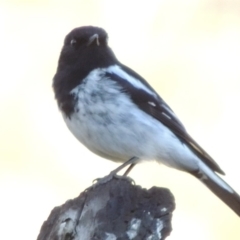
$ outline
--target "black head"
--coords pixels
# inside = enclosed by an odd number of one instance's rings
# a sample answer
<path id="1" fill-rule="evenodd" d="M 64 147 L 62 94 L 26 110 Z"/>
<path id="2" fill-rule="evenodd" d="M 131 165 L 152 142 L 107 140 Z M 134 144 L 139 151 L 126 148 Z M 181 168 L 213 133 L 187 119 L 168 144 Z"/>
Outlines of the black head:
<path id="1" fill-rule="evenodd" d="M 90 26 L 85 26 L 83 27 L 75 28 L 66 36 L 64 41 L 64 45 L 61 52 L 58 64 L 58 68 L 53 80 L 53 87 L 55 92 L 55 96 L 57 100 L 60 107 L 62 108 L 64 102 L 69 95 L 70 91 L 81 83 L 84 78 L 95 68 L 102 68 L 107 67 L 114 64 L 118 62 L 112 50 L 108 46 L 108 36 L 105 30 L 101 28 Z"/>
<path id="2" fill-rule="evenodd" d="M 101 28 L 90 26 L 85 26 L 83 27 L 75 28 L 66 36 L 64 41 L 64 45 L 61 52 L 58 65 L 58 70 L 61 70 L 67 67 L 71 68 L 75 67 L 83 71 L 88 71 L 88 73 L 93 69 L 97 67 L 106 67 L 110 65 L 115 62 L 116 62 L 116 58 L 111 50 L 108 46 L 108 36 L 105 30 Z"/>
<path id="3" fill-rule="evenodd" d="M 80 47 L 87 47 L 93 45 L 94 45 L 94 43 L 93 39 L 94 39 L 95 39 L 95 43 L 97 46 L 104 45 L 106 46 L 107 44 L 108 36 L 105 30 L 101 28 L 97 27 L 89 26 L 83 26 L 85 27 L 81 27 L 73 29 L 65 38 L 64 42 L 64 46 L 73 46 L 77 48 Z M 92 41 L 91 41 L 91 37 L 92 37 L 95 36 L 92 39 Z"/>

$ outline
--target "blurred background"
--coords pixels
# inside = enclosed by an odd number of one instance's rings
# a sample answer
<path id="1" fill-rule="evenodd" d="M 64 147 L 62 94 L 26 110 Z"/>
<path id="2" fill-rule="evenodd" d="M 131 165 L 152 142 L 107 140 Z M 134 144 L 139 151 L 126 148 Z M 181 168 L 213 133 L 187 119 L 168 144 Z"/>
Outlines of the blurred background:
<path id="1" fill-rule="evenodd" d="M 109 43 L 120 60 L 142 75 L 170 105 L 185 125 L 189 133 L 212 155 L 227 174 L 224 178 L 240 194 L 239 154 L 240 118 L 240 0 L 160 0 L 156 1 L 114 0 L 70 0 L 66 1 L 56 0 L 0 0 L 0 62 L 1 66 L 0 75 L 0 221 L 2 239 L 36 239 L 42 224 L 54 206 L 61 205 L 68 199 L 75 197 L 86 188 L 90 186 L 95 178 L 105 176 L 118 165 L 92 154 L 75 139 L 67 129 L 57 108 L 51 85 L 64 37 L 73 28 L 84 25 L 95 25 L 105 28 L 109 35 Z M 240 219 L 227 207 L 197 180 L 186 174 L 152 162 L 139 164 L 130 174 L 137 184 L 147 188 L 154 186 L 169 187 L 176 199 L 176 209 L 173 216 L 173 230 L 169 240 L 215 240 L 240 240 Z"/>

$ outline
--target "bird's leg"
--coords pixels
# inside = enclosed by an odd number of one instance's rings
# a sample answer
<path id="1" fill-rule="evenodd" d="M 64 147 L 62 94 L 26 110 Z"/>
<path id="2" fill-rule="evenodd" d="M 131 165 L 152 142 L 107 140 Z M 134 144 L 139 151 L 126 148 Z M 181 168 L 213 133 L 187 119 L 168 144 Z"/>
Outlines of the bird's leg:
<path id="1" fill-rule="evenodd" d="M 97 181 L 96 185 L 100 184 L 105 183 L 109 181 L 114 177 L 118 177 L 117 174 L 118 172 L 127 166 L 130 165 L 129 167 L 123 175 L 125 178 L 127 175 L 136 164 L 136 162 L 138 159 L 138 157 L 132 157 L 132 158 L 125 162 L 114 170 L 110 172 L 110 174 L 100 179 L 97 179 L 93 181 Z"/>
<path id="2" fill-rule="evenodd" d="M 123 176 L 127 176 L 129 173 L 137 163 L 135 162 L 136 163 L 132 163 L 124 173 Z"/>
<path id="3" fill-rule="evenodd" d="M 135 165 L 137 160 L 138 160 L 138 157 L 132 157 L 132 158 L 125 162 L 117 168 L 109 173 L 111 174 L 109 175 L 115 175 L 121 170 L 127 166 L 130 165 L 129 167 L 124 174 L 125 175 L 127 175 L 130 171 L 134 166 Z M 126 173 L 127 171 L 127 174 Z"/>

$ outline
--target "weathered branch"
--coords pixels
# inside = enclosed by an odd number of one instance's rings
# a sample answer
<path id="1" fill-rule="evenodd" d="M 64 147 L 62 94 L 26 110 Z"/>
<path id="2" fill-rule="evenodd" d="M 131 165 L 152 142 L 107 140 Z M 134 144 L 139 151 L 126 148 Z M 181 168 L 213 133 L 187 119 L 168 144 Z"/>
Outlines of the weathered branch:
<path id="1" fill-rule="evenodd" d="M 88 189 L 75 199 L 69 200 L 61 206 L 54 208 L 47 220 L 43 224 L 37 240 L 127 240 L 129 239 L 134 240 L 155 240 L 164 239 L 171 233 L 171 222 L 172 212 L 175 207 L 174 198 L 168 189 L 153 187 L 149 190 L 143 189 L 139 186 L 133 185 L 129 179 L 118 177 L 107 182 Z"/>

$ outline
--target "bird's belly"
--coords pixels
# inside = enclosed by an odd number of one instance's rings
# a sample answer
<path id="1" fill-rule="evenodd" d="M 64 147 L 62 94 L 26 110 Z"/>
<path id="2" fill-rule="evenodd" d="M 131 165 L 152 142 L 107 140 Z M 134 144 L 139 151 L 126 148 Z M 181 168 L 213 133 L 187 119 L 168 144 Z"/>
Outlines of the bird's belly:
<path id="1" fill-rule="evenodd" d="M 146 159 L 154 159 L 154 146 L 153 139 L 150 135 L 150 132 L 146 133 L 146 126 L 142 122 L 137 120 L 132 114 L 128 114 L 123 117 L 116 114 L 113 116 L 109 116 L 109 114 L 92 114 L 89 116 L 78 113 L 74 113 L 70 118 L 64 118 L 68 127 L 78 140 L 93 152 L 101 156 L 114 161 L 119 161 L 123 162 L 135 156 Z M 151 128 L 152 135 L 154 133 Z"/>
<path id="2" fill-rule="evenodd" d="M 88 107 L 85 110 L 83 106 L 79 107 L 79 111 L 72 114 L 70 119 L 65 117 L 65 121 L 68 127 L 78 140 L 93 152 L 103 157 L 111 160 L 124 162 L 133 157 L 137 157 L 144 160 L 155 160 L 169 166 L 180 169 L 187 169 L 192 170 L 197 169 L 197 160 L 195 156 L 188 147 L 184 144 L 166 127 L 163 124 L 137 108 L 125 109 L 122 104 L 120 109 L 111 110 L 111 108 L 105 106 L 101 108 L 96 106 L 95 110 Z M 108 111 L 101 111 L 101 109 L 108 109 Z"/>

